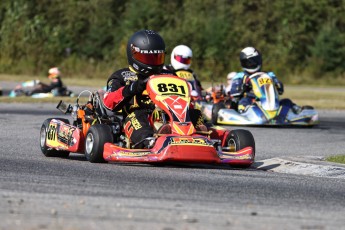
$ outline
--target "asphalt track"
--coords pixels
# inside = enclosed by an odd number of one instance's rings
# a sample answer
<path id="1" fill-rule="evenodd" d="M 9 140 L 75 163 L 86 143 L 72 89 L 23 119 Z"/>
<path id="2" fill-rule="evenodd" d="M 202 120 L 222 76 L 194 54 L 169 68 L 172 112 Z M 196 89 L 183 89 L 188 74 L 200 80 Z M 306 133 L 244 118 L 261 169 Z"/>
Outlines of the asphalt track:
<path id="1" fill-rule="evenodd" d="M 49 117 L 67 117 L 55 109 L 55 104 L 0 104 L 0 225 L 0 229 L 64 229 L 68 230 L 91 229 L 157 229 L 161 230 L 194 229 L 345 229 L 345 180 L 344 167 L 326 163 L 320 160 L 325 156 L 345 153 L 345 111 L 320 111 L 320 125 L 313 128 L 263 128 L 245 127 L 252 131 L 256 142 L 257 156 L 255 165 L 250 169 L 234 169 L 227 167 L 203 166 L 173 166 L 157 167 L 141 164 L 93 164 L 86 161 L 82 155 L 72 154 L 69 159 L 45 158 L 39 148 L 39 132 L 42 122 Z"/>

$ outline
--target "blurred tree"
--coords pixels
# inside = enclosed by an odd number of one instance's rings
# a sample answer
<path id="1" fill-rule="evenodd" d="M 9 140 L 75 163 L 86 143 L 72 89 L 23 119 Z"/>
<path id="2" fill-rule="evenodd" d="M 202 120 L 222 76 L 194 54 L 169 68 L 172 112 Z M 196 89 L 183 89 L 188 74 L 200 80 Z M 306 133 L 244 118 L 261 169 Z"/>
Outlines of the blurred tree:
<path id="1" fill-rule="evenodd" d="M 166 40 L 168 63 L 171 49 L 180 43 L 192 47 L 194 57 L 192 67 L 204 81 L 214 79 L 223 80 L 228 72 L 241 70 L 238 58 L 240 50 L 247 46 L 255 46 L 263 53 L 264 70 L 272 70 L 283 80 L 289 80 L 291 75 L 300 74 L 299 79 L 313 78 L 326 76 L 332 73 L 341 76 L 345 71 L 344 60 L 345 0 L 293 0 L 289 1 L 271 0 L 252 0 L 240 1 L 218 0 L 182 0 L 170 1 L 154 0 L 148 1 L 128 0 L 1 0 L 0 5 L 0 71 L 10 73 L 45 73 L 47 68 L 52 65 L 62 66 L 71 75 L 84 75 L 90 77 L 106 75 L 112 69 L 127 66 L 126 51 L 126 44 L 130 35 L 141 29 L 152 29 L 158 31 Z"/>

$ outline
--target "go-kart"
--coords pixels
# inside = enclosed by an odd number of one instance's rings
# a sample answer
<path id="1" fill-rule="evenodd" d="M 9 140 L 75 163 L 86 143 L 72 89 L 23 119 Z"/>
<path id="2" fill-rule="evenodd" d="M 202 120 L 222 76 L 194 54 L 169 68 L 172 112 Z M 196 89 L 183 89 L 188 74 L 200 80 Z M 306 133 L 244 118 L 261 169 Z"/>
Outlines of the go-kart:
<path id="1" fill-rule="evenodd" d="M 66 114 L 70 113 L 74 119 L 71 126 L 68 120 L 59 118 L 51 118 L 44 121 L 40 131 L 40 146 L 44 155 L 48 157 L 68 157 L 70 152 L 83 153 L 90 162 L 98 163 L 105 162 L 123 162 L 160 163 L 183 163 L 226 164 L 233 166 L 248 167 L 254 162 L 255 152 L 255 144 L 253 136 L 249 131 L 241 129 L 235 130 L 209 128 L 197 131 L 189 117 L 190 95 L 190 87 L 186 80 L 172 75 L 154 75 L 149 78 L 146 90 L 150 98 L 157 107 L 148 120 L 156 133 L 152 136 L 144 139 L 152 142 L 152 148 L 136 149 L 137 143 L 133 143 L 126 137 L 121 118 L 106 110 L 103 103 L 102 96 L 97 92 L 90 92 L 89 103 L 81 106 L 78 101 L 80 94 L 75 105 L 68 105 L 60 101 L 57 108 Z"/>
<path id="2" fill-rule="evenodd" d="M 196 103 L 196 108 L 199 108 L 202 112 L 205 118 L 214 124 L 231 125 L 267 125 L 272 126 L 276 125 L 281 126 L 285 125 L 298 126 L 312 126 L 318 123 L 318 114 L 314 108 L 310 106 L 302 106 L 299 112 L 294 111 L 292 102 L 288 99 L 279 100 L 279 95 L 272 79 L 269 75 L 263 72 L 253 74 L 249 78 L 250 84 L 252 87 L 252 94 L 254 95 L 255 101 L 247 108 L 245 112 L 241 113 L 238 111 L 229 97 L 225 98 L 220 101 L 215 102 L 200 101 Z M 290 103 L 282 103 L 286 101 Z"/>
<path id="3" fill-rule="evenodd" d="M 46 85 L 38 80 L 30 80 L 28 81 L 22 82 L 21 84 L 16 86 L 13 90 L 11 90 L 8 96 L 10 97 L 29 96 L 33 98 L 47 98 L 59 96 L 63 96 L 74 97 L 74 93 L 65 86 L 59 89 L 52 89 L 51 91 L 47 92 L 44 90 L 45 86 Z"/>

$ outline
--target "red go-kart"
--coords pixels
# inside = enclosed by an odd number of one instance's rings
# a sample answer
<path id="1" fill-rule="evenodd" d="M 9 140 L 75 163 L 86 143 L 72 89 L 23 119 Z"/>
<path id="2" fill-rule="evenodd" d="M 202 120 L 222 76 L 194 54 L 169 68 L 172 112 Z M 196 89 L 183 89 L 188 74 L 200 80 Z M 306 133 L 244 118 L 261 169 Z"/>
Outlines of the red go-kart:
<path id="1" fill-rule="evenodd" d="M 102 96 L 97 92 L 90 92 L 90 103 L 81 106 L 78 102 L 80 95 L 75 106 L 67 105 L 61 101 L 57 108 L 66 113 L 71 113 L 73 118 L 73 124 L 70 126 L 68 119 L 54 118 L 47 119 L 43 124 L 40 133 L 40 146 L 44 155 L 50 157 L 68 157 L 70 152 L 83 153 L 90 162 L 123 162 L 158 163 L 181 163 L 224 164 L 243 167 L 248 167 L 254 162 L 255 152 L 255 144 L 253 136 L 249 131 L 241 129 L 230 130 L 219 127 L 211 127 L 201 131 L 196 129 L 189 118 L 191 88 L 186 80 L 172 75 L 154 75 L 149 78 L 146 90 L 150 98 L 157 108 L 148 119 L 155 132 L 155 136 L 147 138 L 152 144 L 152 148 L 146 149 L 137 149 L 126 136 L 122 123 L 122 119 L 117 115 L 106 110 L 103 104 Z"/>

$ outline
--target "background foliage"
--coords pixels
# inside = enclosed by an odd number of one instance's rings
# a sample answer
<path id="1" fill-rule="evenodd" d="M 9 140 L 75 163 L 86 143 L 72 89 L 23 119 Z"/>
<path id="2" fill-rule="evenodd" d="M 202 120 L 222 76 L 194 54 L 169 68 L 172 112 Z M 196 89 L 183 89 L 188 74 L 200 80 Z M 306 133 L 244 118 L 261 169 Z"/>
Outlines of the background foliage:
<path id="1" fill-rule="evenodd" d="M 194 57 L 192 67 L 203 81 L 224 79 L 228 72 L 241 70 L 238 59 L 240 50 L 247 46 L 255 46 L 263 53 L 264 69 L 274 71 L 281 80 L 288 83 L 343 84 L 345 77 L 345 0 L 242 0 L 177 0 L 173 1 L 153 0 L 29 0 L 0 0 L 0 73 L 33 74 L 45 75 L 48 68 L 52 66 L 61 66 L 65 76 L 91 78 L 106 78 L 113 70 L 127 66 L 125 50 L 127 40 L 135 31 L 146 28 L 156 30 L 164 37 L 167 47 L 166 63 L 169 63 L 171 50 L 177 45 L 186 44 L 192 48 Z"/>

